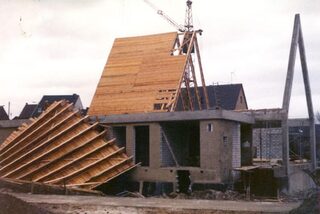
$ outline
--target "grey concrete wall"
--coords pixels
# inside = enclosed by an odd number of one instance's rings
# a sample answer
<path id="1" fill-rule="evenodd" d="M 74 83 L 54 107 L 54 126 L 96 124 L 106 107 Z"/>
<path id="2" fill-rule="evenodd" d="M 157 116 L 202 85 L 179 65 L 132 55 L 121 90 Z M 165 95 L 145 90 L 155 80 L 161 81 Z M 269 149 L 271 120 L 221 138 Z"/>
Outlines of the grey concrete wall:
<path id="1" fill-rule="evenodd" d="M 297 165 L 292 165 L 290 166 L 289 183 L 289 193 L 292 194 L 299 193 L 299 192 L 308 190 L 312 188 L 315 188 L 316 186 L 314 182 L 309 175 L 305 173 L 302 169 L 306 167 L 302 165 L 301 166 Z"/>
<path id="2" fill-rule="evenodd" d="M 199 168 L 189 167 L 176 168 L 172 167 L 155 169 L 148 167 L 138 167 L 133 170 L 132 175 L 132 180 L 137 181 L 159 182 L 173 182 L 173 183 L 177 182 L 177 177 L 176 179 L 177 174 L 176 170 L 188 170 L 190 173 L 190 178 L 192 183 L 219 183 L 220 179 L 217 175 L 215 170 L 208 170 L 210 169 L 204 170 Z"/>
<path id="3" fill-rule="evenodd" d="M 241 149 L 240 134 L 241 136 L 240 129 L 240 125 L 239 123 L 235 123 L 233 126 L 232 133 L 233 131 L 232 148 L 232 168 L 242 167 L 241 166 Z M 240 172 L 234 171 L 232 171 L 232 174 L 234 179 L 238 179 L 240 176 Z"/>
<path id="4" fill-rule="evenodd" d="M 232 133 L 233 131 L 232 148 L 232 166 L 233 168 L 237 167 L 241 167 L 241 152 L 240 137 L 241 133 L 240 132 L 240 124 L 234 124 L 233 126 Z"/>
<path id="5" fill-rule="evenodd" d="M 215 170 L 218 178 L 221 178 L 221 182 L 228 182 L 232 177 L 232 154 L 233 128 L 235 124 L 234 122 L 225 121 L 221 120 L 209 120 L 207 121 L 201 121 L 200 124 L 200 164 L 201 168 Z M 208 124 L 212 124 L 212 131 L 208 131 Z"/>
<path id="6" fill-rule="evenodd" d="M 192 182 L 197 183 L 224 183 L 232 180 L 232 168 L 240 166 L 240 123 L 223 120 L 199 121 L 200 137 L 200 167 L 190 167 L 186 166 L 181 168 L 176 168 L 171 154 L 166 143 L 165 143 L 162 135 L 163 131 L 162 126 L 158 123 L 154 123 L 142 124 L 149 126 L 150 140 L 150 167 L 137 167 L 133 172 L 132 179 L 138 181 L 151 181 L 176 182 L 176 169 L 185 169 L 190 170 Z M 181 167 L 183 166 L 185 155 L 187 151 L 184 145 L 186 141 L 185 137 L 187 136 L 184 129 L 181 130 L 174 126 L 166 126 L 166 133 L 171 140 L 176 142 L 176 146 L 171 144 L 171 147 L 174 151 Z M 126 151 L 129 156 L 135 155 L 135 125 L 129 124 L 126 127 Z M 208 131 L 208 124 L 212 124 L 212 131 Z"/>
<path id="7" fill-rule="evenodd" d="M 126 128 L 126 152 L 128 156 L 134 156 L 135 156 L 135 135 L 134 126 L 132 125 L 127 125 Z M 135 161 L 135 157 L 134 157 L 134 161 Z"/>
<path id="8" fill-rule="evenodd" d="M 161 136 L 161 128 L 159 124 L 157 123 L 153 123 L 149 125 L 150 145 L 150 167 L 153 168 L 160 168 L 161 166 L 160 148 Z"/>

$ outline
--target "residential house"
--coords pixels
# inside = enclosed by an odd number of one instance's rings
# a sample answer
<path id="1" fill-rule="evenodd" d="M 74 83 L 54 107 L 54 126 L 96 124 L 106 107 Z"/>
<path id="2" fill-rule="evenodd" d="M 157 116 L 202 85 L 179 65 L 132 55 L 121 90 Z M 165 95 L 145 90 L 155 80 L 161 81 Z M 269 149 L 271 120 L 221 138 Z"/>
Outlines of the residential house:
<path id="1" fill-rule="evenodd" d="M 78 94 L 74 94 L 70 95 L 44 95 L 37 106 L 36 107 L 36 108 L 32 114 L 32 117 L 36 117 L 40 115 L 49 105 L 56 101 L 65 100 L 66 100 L 74 105 L 75 109 L 81 110 L 82 112 L 83 106 L 80 97 Z"/>

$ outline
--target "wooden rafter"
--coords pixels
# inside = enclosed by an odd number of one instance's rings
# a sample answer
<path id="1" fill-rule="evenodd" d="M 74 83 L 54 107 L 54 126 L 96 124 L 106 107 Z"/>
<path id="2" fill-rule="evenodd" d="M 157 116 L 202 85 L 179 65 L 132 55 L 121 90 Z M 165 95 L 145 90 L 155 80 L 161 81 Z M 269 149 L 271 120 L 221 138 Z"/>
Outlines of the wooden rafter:
<path id="1" fill-rule="evenodd" d="M 200 73 L 202 85 L 204 96 L 205 94 L 205 100 L 207 109 L 209 109 L 210 105 L 209 106 L 209 101 L 206 85 L 203 71 L 201 58 L 200 53 L 200 51 L 197 38 L 195 38 L 195 43 L 194 43 L 195 45 L 198 61 Z"/>
<path id="2" fill-rule="evenodd" d="M 15 167 L 17 163 L 18 163 L 34 154 L 37 151 L 41 149 L 44 149 L 46 146 L 47 145 L 52 142 L 57 138 L 62 136 L 69 131 L 70 131 L 82 122 L 86 118 L 82 118 L 82 119 L 73 123 L 65 129 L 47 140 L 42 143 L 34 148 L 25 153 L 18 158 L 9 163 L 10 164 L 5 165 L 1 168 L 0 169 L 0 175 L 1 175 L 11 169 L 9 168 L 11 167 Z"/>
<path id="3" fill-rule="evenodd" d="M 22 130 L 20 126 L 21 131 L 16 132 L 13 134 L 17 133 L 17 135 L 12 139 L 14 140 L 7 140 L 11 138 L 7 138 L 0 147 L 2 152 L 4 152 L 9 149 L 13 146 L 25 135 L 33 131 L 33 125 L 34 127 L 36 123 L 42 123 L 45 118 L 44 119 L 43 115 L 41 115 L 29 125 L 24 124 L 21 126 L 28 127 L 28 129 L 24 128 Z M 49 107 L 51 108 L 47 108 L 44 113 L 48 114 L 55 110 L 61 103 L 53 103 L 55 104 Z"/>
<path id="4" fill-rule="evenodd" d="M 96 129 L 98 123 L 91 124 L 87 121 L 87 117 L 83 117 L 76 113 L 73 108 L 64 101 L 56 102 L 40 115 L 41 120 L 35 118 L 30 125 L 24 125 L 17 134 L 10 136 L 10 142 L 14 142 L 11 146 L 0 148 L 0 155 L 7 154 L 5 161 L 0 169 L 0 177 L 28 181 L 47 183 L 51 181 L 57 181 L 57 184 L 62 185 L 78 186 L 87 189 L 92 189 L 117 176 L 133 168 L 135 165 L 132 160 L 124 152 L 124 148 L 117 147 L 114 139 L 108 141 L 104 140 L 107 130 L 100 132 Z M 93 179 L 99 178 L 97 182 L 89 182 Z"/>
<path id="5" fill-rule="evenodd" d="M 15 173 L 20 172 L 24 169 L 43 158 L 51 154 L 67 144 L 73 141 L 77 138 L 81 136 L 85 133 L 94 128 L 99 124 L 97 123 L 95 123 L 92 125 L 68 139 L 67 140 L 62 142 L 56 146 L 48 150 L 47 149 L 43 152 L 42 152 L 37 156 L 32 159 L 28 162 L 22 165 L 11 171 L 9 172 L 11 173 L 6 174 L 5 177 L 11 177 L 13 173 L 14 174 L 17 174 Z M 15 175 L 18 176 L 22 176 L 20 175 Z"/>
<path id="6" fill-rule="evenodd" d="M 86 146 L 93 141 L 98 139 L 99 138 L 103 137 L 106 133 L 106 130 L 105 130 L 98 134 L 99 135 L 94 136 L 86 141 L 82 144 L 76 147 L 74 147 L 69 151 L 65 153 L 62 153 L 62 155 L 57 157 L 57 158 L 51 161 L 50 161 L 44 165 L 40 167 L 33 169 L 35 170 L 29 171 L 17 178 L 20 179 L 24 179 L 28 180 L 28 177 L 33 174 L 34 175 L 35 175 L 39 172 L 40 172 L 45 168 L 49 167 L 49 166 L 54 164 L 61 160 L 67 156 L 70 155 L 76 151 L 80 150 L 81 149 Z"/>
<path id="7" fill-rule="evenodd" d="M 11 149 L 11 148 L 8 150 L 3 153 L 0 157 L 4 158 L 0 161 L 0 166 L 4 166 L 5 165 L 12 160 L 21 156 L 19 154 L 27 152 L 29 149 L 30 145 L 35 144 L 35 142 L 39 142 L 43 139 L 47 137 L 48 133 L 49 133 L 57 129 L 63 124 L 75 115 L 78 114 L 78 111 L 74 111 L 76 112 L 71 112 L 71 114 L 66 117 L 61 121 L 57 124 L 52 125 L 49 129 L 47 128 L 42 131 L 39 136 L 35 137 L 30 141 L 20 141 L 23 142 L 21 146 L 20 143 L 15 145 L 19 145 L 17 148 L 13 147 L 12 148 L 16 148 L 10 153 L 7 152 L 12 150 Z"/>
<path id="8" fill-rule="evenodd" d="M 112 152 L 103 158 L 101 159 L 99 159 L 94 162 L 68 174 L 66 176 L 60 177 L 56 179 L 47 181 L 44 183 L 53 184 L 58 184 L 61 182 L 68 182 L 68 180 L 88 170 L 88 169 L 97 165 L 103 161 L 107 160 L 108 159 L 113 156 L 122 152 L 124 152 L 124 148 L 120 148 L 113 152 Z"/>
<path id="9" fill-rule="evenodd" d="M 95 147 L 93 151 L 86 153 L 85 153 L 81 156 L 77 158 L 72 160 L 72 161 L 67 164 L 62 165 L 54 170 L 34 180 L 37 181 L 42 181 L 49 180 L 51 175 L 60 174 L 58 173 L 69 167 L 81 161 L 89 156 L 94 153 L 108 146 L 114 142 L 116 140 L 114 139 L 112 140 L 107 142 L 107 143 L 100 146 L 96 148 Z"/>

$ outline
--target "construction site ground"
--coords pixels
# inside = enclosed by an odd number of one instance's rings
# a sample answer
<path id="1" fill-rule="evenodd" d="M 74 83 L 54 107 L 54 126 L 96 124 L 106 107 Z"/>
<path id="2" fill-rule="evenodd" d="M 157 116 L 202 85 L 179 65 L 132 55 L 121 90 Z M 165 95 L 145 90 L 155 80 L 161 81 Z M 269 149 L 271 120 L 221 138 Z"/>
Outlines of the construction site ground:
<path id="1" fill-rule="evenodd" d="M 156 198 L 137 198 L 101 196 L 91 196 L 47 195 L 23 193 L 0 193 L 0 213 L 21 213 L 25 214 L 34 213 L 79 213 L 77 214 L 91 213 L 95 214 L 102 213 L 114 214 L 125 213 L 131 214 L 140 213 L 172 213 L 176 214 L 181 213 L 200 213 L 204 214 L 219 213 L 288 213 L 296 208 L 300 206 L 301 202 L 269 202 L 235 201 L 203 200 L 168 199 Z"/>

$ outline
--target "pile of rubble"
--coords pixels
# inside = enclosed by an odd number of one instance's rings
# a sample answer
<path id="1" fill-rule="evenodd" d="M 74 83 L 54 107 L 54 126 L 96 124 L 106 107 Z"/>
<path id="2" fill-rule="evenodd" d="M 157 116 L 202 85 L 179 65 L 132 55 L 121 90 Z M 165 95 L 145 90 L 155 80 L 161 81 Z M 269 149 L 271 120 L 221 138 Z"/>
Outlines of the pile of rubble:
<path id="1" fill-rule="evenodd" d="M 244 200 L 245 198 L 245 194 L 241 194 L 238 192 L 230 190 L 228 190 L 224 192 L 211 189 L 207 189 L 209 190 L 198 191 L 194 191 L 189 194 L 179 193 L 175 193 L 175 192 L 168 194 L 170 195 L 165 196 L 166 198 L 183 199 L 194 199 L 213 200 Z"/>

